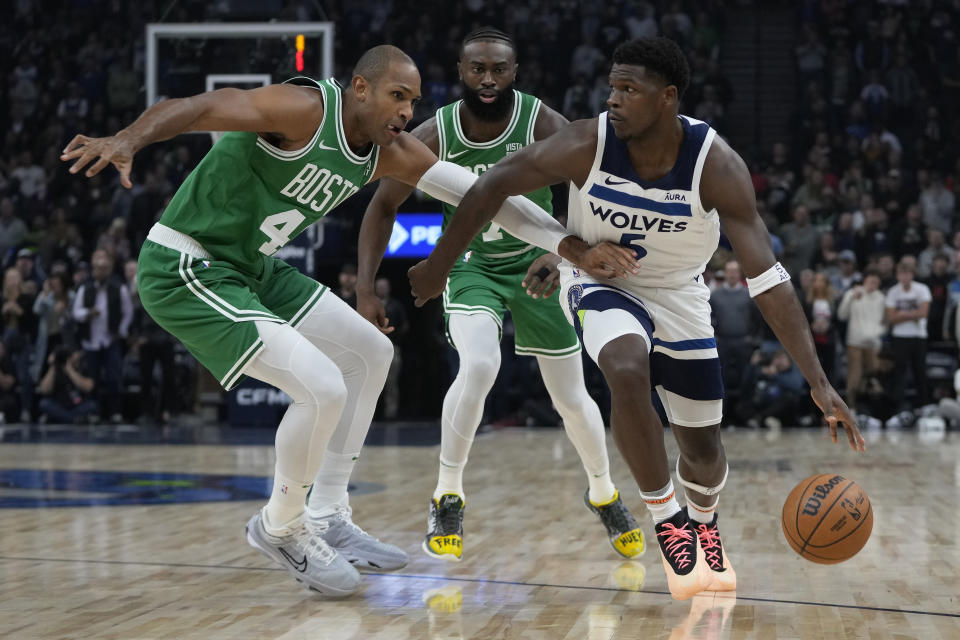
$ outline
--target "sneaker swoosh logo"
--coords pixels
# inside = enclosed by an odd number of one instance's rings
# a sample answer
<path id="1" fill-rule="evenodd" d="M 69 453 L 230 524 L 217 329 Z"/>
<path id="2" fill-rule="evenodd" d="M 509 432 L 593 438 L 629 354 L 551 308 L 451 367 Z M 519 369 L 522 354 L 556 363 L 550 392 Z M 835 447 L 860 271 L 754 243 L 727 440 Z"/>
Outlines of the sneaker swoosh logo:
<path id="1" fill-rule="evenodd" d="M 322 140 L 317 143 L 316 148 L 322 150 L 340 151 L 339 150 L 339 149 L 325 145 L 325 144 Z"/>
<path id="2" fill-rule="evenodd" d="M 620 185 L 627 184 L 630 182 L 628 181 L 614 181 L 608 176 L 604 181 L 606 185 Z"/>
<path id="3" fill-rule="evenodd" d="M 308 564 L 306 554 L 299 562 L 281 547 L 279 551 L 293 568 L 302 574 L 306 571 Z"/>
<path id="4" fill-rule="evenodd" d="M 448 153 L 447 156 L 447 160 L 452 159 L 464 154 L 469 150 L 462 150 L 462 151 L 455 153 Z"/>

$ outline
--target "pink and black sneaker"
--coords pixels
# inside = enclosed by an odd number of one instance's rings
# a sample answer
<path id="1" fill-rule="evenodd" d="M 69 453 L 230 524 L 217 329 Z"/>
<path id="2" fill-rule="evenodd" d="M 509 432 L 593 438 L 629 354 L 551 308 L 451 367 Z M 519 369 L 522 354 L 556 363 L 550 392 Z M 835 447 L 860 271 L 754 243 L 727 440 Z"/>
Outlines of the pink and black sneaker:
<path id="1" fill-rule="evenodd" d="M 698 543 L 698 537 L 685 510 L 681 509 L 671 519 L 655 524 L 655 533 L 660 546 L 669 587 L 672 597 L 677 600 L 684 600 L 708 588 L 713 578 L 705 560 L 703 551 Z"/>
<path id="2" fill-rule="evenodd" d="M 707 590 L 714 591 L 736 591 L 736 574 L 731 565 L 727 556 L 723 549 L 718 528 L 718 517 L 715 512 L 712 521 L 708 524 L 690 521 L 695 530 L 705 557 L 706 563 L 710 570 L 712 580 Z"/>

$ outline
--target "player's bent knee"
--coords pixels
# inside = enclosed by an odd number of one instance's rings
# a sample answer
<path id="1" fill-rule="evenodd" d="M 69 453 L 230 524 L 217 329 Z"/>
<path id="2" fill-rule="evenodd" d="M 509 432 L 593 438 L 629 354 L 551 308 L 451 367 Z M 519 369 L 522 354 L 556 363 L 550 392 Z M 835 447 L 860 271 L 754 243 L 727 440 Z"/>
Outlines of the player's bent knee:
<path id="1" fill-rule="evenodd" d="M 495 352 L 481 353 L 475 353 L 462 360 L 460 365 L 471 382 L 475 382 L 477 386 L 484 387 L 492 387 L 500 368 L 500 357 L 499 350 Z"/>
<path id="2" fill-rule="evenodd" d="M 624 351 L 616 348 L 615 342 L 611 342 L 601 352 L 597 363 L 613 392 L 620 390 L 650 390 L 650 378 L 649 367 L 645 358 L 639 358 L 631 351 Z"/>

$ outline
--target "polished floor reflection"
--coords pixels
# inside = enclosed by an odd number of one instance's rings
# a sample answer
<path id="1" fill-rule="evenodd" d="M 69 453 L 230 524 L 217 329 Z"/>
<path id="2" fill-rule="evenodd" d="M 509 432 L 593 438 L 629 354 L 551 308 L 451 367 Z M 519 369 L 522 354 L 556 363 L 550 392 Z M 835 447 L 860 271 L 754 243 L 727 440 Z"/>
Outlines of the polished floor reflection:
<path id="1" fill-rule="evenodd" d="M 602 528 L 582 505 L 583 474 L 571 445 L 559 431 L 534 429 L 497 431 L 477 438 L 467 473 L 464 562 L 454 565 L 433 561 L 420 552 L 438 451 L 437 446 L 404 446 L 402 434 L 379 439 L 391 445 L 366 447 L 355 475 L 354 519 L 373 534 L 403 546 L 411 555 L 410 565 L 395 574 L 367 574 L 362 592 L 342 600 L 324 599 L 304 590 L 244 544 L 243 522 L 261 502 L 237 491 L 266 491 L 274 457 L 270 446 L 2 443 L 0 453 L 0 559 L 0 637 L 19 640 L 72 638 L 323 639 L 572 639 L 871 638 L 960 639 L 960 437 L 872 432 L 865 456 L 833 445 L 822 431 L 732 432 L 725 439 L 732 471 L 721 501 L 721 527 L 739 578 L 738 594 L 703 595 L 686 602 L 671 601 L 655 543 L 639 561 L 625 562 L 609 549 Z M 792 553 L 780 531 L 780 506 L 792 486 L 805 476 L 836 472 L 856 480 L 869 493 L 876 515 L 873 537 L 856 557 L 838 566 L 815 565 Z M 613 451 L 614 477 L 652 542 L 652 527 L 619 456 Z M 90 484 L 90 476 L 110 478 L 125 499 L 100 504 L 97 497 L 115 490 Z M 196 500 L 134 503 L 128 496 L 191 493 Z M 218 499 L 209 487 L 232 487 L 229 498 Z M 75 487 L 68 478 L 85 479 Z"/>

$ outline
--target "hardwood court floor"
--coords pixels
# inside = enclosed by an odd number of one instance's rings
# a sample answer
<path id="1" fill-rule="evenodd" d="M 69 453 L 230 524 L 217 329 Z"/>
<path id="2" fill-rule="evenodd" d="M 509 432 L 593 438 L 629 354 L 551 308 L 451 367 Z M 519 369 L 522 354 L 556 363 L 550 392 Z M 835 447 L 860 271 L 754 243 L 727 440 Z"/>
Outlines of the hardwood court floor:
<path id="1" fill-rule="evenodd" d="M 721 503 L 721 528 L 739 577 L 739 593 L 671 601 L 651 525 L 622 462 L 610 444 L 615 479 L 641 522 L 650 546 L 639 562 L 624 562 L 612 553 L 599 524 L 581 503 L 586 481 L 570 443 L 556 430 L 506 430 L 478 437 L 468 466 L 465 559 L 457 565 L 430 560 L 419 551 L 436 470 L 437 447 L 368 446 L 354 476 L 361 490 L 353 499 L 355 521 L 378 536 L 404 546 L 411 564 L 395 574 L 368 573 L 360 593 L 342 600 L 326 600 L 307 591 L 245 544 L 242 526 L 261 500 L 150 505 L 0 509 L 0 638 L 12 640 L 76 638 L 283 639 L 528 639 L 783 638 L 960 639 L 960 439 L 954 433 L 939 442 L 925 442 L 913 432 L 873 434 L 865 456 L 831 444 L 822 431 L 786 431 L 774 440 L 763 432 L 732 432 L 725 437 L 732 469 Z M 0 469 L 189 473 L 269 476 L 274 461 L 271 447 L 0 444 Z M 780 508 L 790 488 L 803 477 L 822 472 L 839 472 L 859 482 L 872 498 L 876 520 L 872 538 L 861 554 L 841 565 L 819 566 L 799 558 L 788 547 L 780 532 Z M 77 496 L 98 495 L 97 491 L 65 486 Z M 25 495 L 48 496 L 54 492 L 34 487 Z M 256 479 L 264 494 L 268 481 Z"/>

